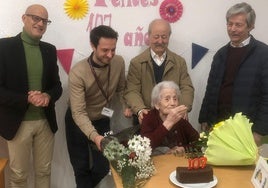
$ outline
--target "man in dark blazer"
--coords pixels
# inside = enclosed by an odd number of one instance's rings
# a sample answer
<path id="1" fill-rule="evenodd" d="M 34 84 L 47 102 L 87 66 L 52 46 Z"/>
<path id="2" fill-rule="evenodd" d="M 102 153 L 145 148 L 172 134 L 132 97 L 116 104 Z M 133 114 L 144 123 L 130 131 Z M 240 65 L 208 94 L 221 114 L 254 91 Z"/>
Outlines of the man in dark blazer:
<path id="1" fill-rule="evenodd" d="M 10 176 L 9 187 L 27 187 L 27 179 L 29 172 L 29 162 L 31 154 L 33 156 L 35 179 L 35 187 L 50 187 L 50 183 L 51 163 L 53 154 L 54 142 L 54 133 L 58 130 L 57 125 L 55 109 L 55 103 L 62 94 L 62 88 L 58 72 L 56 49 L 54 45 L 40 41 L 46 30 L 47 26 L 50 22 L 46 8 L 41 5 L 34 4 L 28 7 L 22 18 L 24 25 L 22 33 L 14 37 L 0 39 L 0 131 L 0 135 L 7 140 L 11 173 Z"/>

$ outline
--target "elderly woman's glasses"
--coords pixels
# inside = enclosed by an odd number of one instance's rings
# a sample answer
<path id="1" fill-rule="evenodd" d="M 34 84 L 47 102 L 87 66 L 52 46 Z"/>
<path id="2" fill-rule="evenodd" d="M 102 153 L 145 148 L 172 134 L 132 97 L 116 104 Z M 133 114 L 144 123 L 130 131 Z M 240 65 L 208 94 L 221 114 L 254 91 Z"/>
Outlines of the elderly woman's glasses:
<path id="1" fill-rule="evenodd" d="M 46 19 L 42 18 L 38 16 L 30 14 L 24 14 L 27 16 L 31 17 L 34 22 L 37 23 L 41 21 L 42 21 L 44 25 L 48 25 L 53 21 Z"/>

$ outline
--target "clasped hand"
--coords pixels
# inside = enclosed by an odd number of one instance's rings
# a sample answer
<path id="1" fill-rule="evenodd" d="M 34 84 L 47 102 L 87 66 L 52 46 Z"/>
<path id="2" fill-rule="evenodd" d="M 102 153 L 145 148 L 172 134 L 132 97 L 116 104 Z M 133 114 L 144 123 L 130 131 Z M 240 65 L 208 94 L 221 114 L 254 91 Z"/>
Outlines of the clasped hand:
<path id="1" fill-rule="evenodd" d="M 46 93 L 43 93 L 39 91 L 29 91 L 28 94 L 28 102 L 32 104 L 37 107 L 44 107 L 48 106 L 50 100 L 50 96 Z"/>

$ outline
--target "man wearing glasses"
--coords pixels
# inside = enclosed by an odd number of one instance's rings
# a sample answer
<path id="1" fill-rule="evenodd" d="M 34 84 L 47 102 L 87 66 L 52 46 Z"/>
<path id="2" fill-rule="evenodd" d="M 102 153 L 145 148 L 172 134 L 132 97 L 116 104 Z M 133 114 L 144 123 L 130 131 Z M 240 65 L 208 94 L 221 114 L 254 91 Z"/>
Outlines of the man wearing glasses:
<path id="1" fill-rule="evenodd" d="M 50 187 L 51 160 L 52 160 L 54 143 L 54 133 L 58 130 L 57 126 L 55 110 L 55 103 L 61 95 L 62 89 L 58 71 L 56 49 L 54 45 L 40 41 L 47 28 L 47 25 L 52 22 L 48 18 L 48 11 L 41 5 L 34 4 L 28 7 L 22 18 L 24 24 L 23 31 L 14 37 L 0 39 L 0 135 L 7 140 L 9 153 L 10 169 L 11 169 L 10 176 L 9 187 L 28 187 L 27 180 L 29 173 L 29 161 L 33 155 L 35 182 L 35 187 L 42 188 L 46 188 Z"/>

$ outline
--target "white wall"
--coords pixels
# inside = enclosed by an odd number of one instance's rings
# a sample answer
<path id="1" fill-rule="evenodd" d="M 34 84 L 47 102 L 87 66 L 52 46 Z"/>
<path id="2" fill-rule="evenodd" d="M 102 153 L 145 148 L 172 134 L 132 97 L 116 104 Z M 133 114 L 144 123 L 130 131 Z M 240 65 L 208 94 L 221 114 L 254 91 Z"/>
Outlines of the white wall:
<path id="1" fill-rule="evenodd" d="M 136 7 L 113 7 L 110 0 L 103 0 L 107 5 L 107 7 L 95 7 L 96 0 L 89 0 L 89 11 L 87 15 L 84 19 L 76 20 L 71 19 L 65 14 L 63 6 L 66 0 L 0 0 L 0 37 L 13 36 L 22 30 L 22 24 L 21 17 L 28 5 L 35 3 L 43 4 L 49 10 L 49 17 L 53 22 L 48 28 L 43 40 L 54 44 L 59 49 L 66 49 L 71 48 L 75 49 L 72 64 L 74 64 L 83 57 L 87 57 L 91 51 L 89 44 L 89 31 L 87 30 L 90 15 L 107 15 L 111 14 L 111 20 L 110 25 L 119 32 L 120 37 L 118 41 L 117 52 L 125 58 L 127 71 L 129 60 L 147 47 L 145 45 L 131 46 L 125 46 L 124 41 L 124 37 L 127 32 L 135 33 L 140 26 L 142 34 L 146 34 L 148 25 L 151 20 L 159 17 L 159 8 L 163 0 L 148 0 L 148 2 L 155 2 L 157 6 L 142 7 L 141 5 Z M 189 115 L 190 121 L 195 128 L 199 129 L 197 119 L 204 92 L 212 58 L 217 49 L 228 42 L 226 30 L 225 13 L 230 6 L 241 1 L 235 0 L 181 0 L 183 7 L 183 14 L 180 20 L 172 24 L 172 35 L 170 41 L 170 49 L 181 55 L 186 59 L 188 67 L 195 89 L 195 98 L 192 112 Z M 64 92 L 57 104 L 57 110 L 59 129 L 56 135 L 56 142 L 53 162 L 52 181 L 52 188 L 70 188 L 75 187 L 72 169 L 68 158 L 65 138 L 64 115 L 67 105 L 67 75 L 59 62 L 61 80 L 64 88 Z M 252 33 L 257 39 L 268 43 L 268 24 L 267 19 L 268 15 L 267 10 L 268 4 L 268 0 L 244 0 L 252 5 L 256 12 L 257 16 L 256 26 Z M 201 45 L 209 49 L 208 53 L 204 57 L 192 71 L 191 66 L 191 46 L 192 42 Z M 126 120 L 118 112 L 116 117 L 113 121 L 113 129 L 118 130 L 130 125 L 130 120 Z M 0 157 L 8 157 L 5 141 L 0 137 Z M 131 2 L 134 0 L 119 0 L 116 2 L 124 3 Z"/>

